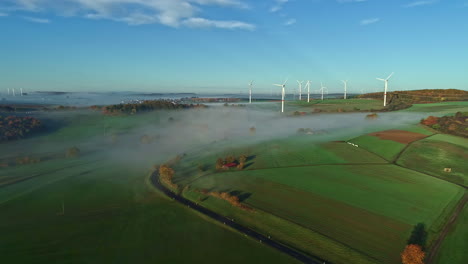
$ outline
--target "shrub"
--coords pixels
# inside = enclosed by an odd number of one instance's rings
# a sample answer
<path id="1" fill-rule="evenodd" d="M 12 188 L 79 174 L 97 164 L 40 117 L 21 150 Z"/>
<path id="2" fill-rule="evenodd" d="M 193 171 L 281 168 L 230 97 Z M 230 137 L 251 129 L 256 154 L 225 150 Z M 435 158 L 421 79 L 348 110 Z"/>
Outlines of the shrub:
<path id="1" fill-rule="evenodd" d="M 80 149 L 75 146 L 70 148 L 66 151 L 66 156 L 67 158 L 71 158 L 78 157 L 80 154 Z"/>

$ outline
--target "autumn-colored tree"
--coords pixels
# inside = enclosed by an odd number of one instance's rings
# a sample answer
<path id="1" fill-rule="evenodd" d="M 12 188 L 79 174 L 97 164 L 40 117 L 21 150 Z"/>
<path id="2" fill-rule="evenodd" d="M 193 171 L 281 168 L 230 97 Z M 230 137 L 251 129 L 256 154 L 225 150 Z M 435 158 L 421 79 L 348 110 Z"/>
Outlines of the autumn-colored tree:
<path id="1" fill-rule="evenodd" d="M 224 164 L 224 162 L 222 158 L 218 158 L 216 162 L 216 169 L 222 169 L 222 168 Z"/>
<path id="2" fill-rule="evenodd" d="M 240 155 L 239 160 L 240 163 L 245 163 L 247 160 L 247 156 L 245 155 Z"/>
<path id="3" fill-rule="evenodd" d="M 404 264 L 424 264 L 423 259 L 424 261 L 425 254 L 422 250 L 421 246 L 413 244 L 410 244 L 406 246 L 404 250 L 401 254 L 402 262 Z"/>
<path id="4" fill-rule="evenodd" d="M 178 188 L 178 185 L 172 182 L 173 177 L 175 173 L 174 170 L 167 165 L 165 164 L 164 164 L 159 167 L 159 173 L 161 181 L 166 184 L 176 189 Z"/>
<path id="5" fill-rule="evenodd" d="M 225 163 L 232 163 L 236 161 L 235 157 L 231 156 L 228 156 L 225 161 L 227 162 Z"/>
<path id="6" fill-rule="evenodd" d="M 168 166 L 164 164 L 159 167 L 159 174 L 160 174 L 162 178 L 171 179 L 173 179 L 172 178 L 174 174 L 174 170 Z"/>
<path id="7" fill-rule="evenodd" d="M 77 157 L 80 155 L 80 149 L 75 146 L 70 148 L 66 151 L 66 157 L 70 158 Z"/>

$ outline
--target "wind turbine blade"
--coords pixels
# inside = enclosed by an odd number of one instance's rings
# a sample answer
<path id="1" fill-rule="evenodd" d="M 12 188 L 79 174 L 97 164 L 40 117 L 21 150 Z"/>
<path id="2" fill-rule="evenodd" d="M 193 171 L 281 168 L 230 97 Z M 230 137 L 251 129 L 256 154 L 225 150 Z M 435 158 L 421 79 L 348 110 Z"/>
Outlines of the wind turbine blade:
<path id="1" fill-rule="evenodd" d="M 272 84 L 275 86 L 282 87 L 284 85 L 278 84 Z"/>
<path id="2" fill-rule="evenodd" d="M 381 81 L 385 81 L 385 79 L 377 78 L 376 79 Z"/>
<path id="3" fill-rule="evenodd" d="M 283 85 L 284 85 L 288 82 L 289 78 L 289 77 L 284 81 Z"/>
<path id="4" fill-rule="evenodd" d="M 388 80 L 393 76 L 394 72 L 392 72 L 387 78 L 386 80 Z"/>

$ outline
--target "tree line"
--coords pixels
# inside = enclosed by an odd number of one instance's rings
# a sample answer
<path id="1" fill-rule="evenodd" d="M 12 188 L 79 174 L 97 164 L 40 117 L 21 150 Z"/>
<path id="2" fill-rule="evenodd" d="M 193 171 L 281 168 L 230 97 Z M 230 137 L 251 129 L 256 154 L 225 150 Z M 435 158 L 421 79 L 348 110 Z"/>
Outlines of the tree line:
<path id="1" fill-rule="evenodd" d="M 0 141 L 6 141 L 15 140 L 23 138 L 32 133 L 38 131 L 42 128 L 42 124 L 40 120 L 32 117 L 10 116 L 5 117 L 0 115 Z"/>
<path id="2" fill-rule="evenodd" d="M 462 113 L 464 112 L 458 112 L 453 116 L 446 116 L 440 117 L 430 116 L 425 119 L 421 119 L 421 124 L 428 126 L 434 129 L 445 133 L 468 138 L 468 112 Z"/>
<path id="3" fill-rule="evenodd" d="M 177 101 L 169 100 L 164 100 L 147 100 L 140 103 L 116 104 L 102 107 L 101 109 L 104 114 L 112 115 L 119 114 L 134 114 L 158 110 L 177 110 L 197 108 L 205 108 L 208 106 L 201 104 L 189 104 L 181 103 Z M 99 106 L 91 106 L 90 109 L 99 109 Z"/>

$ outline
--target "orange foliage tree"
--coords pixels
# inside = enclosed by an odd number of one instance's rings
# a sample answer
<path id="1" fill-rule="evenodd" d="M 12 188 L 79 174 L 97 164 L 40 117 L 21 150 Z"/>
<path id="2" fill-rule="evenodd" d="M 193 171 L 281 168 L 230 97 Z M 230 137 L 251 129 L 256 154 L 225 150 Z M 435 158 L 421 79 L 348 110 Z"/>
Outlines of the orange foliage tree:
<path id="1" fill-rule="evenodd" d="M 402 262 L 404 264 L 424 264 L 423 259 L 424 261 L 425 254 L 422 250 L 421 246 L 413 244 L 411 244 L 406 246 L 404 250 L 401 254 Z"/>

